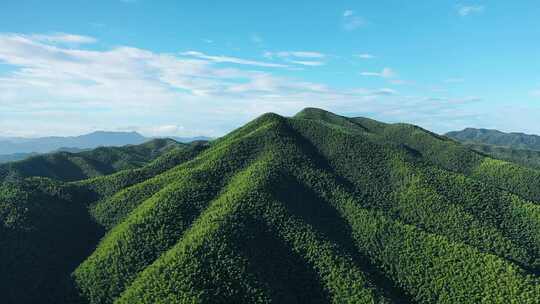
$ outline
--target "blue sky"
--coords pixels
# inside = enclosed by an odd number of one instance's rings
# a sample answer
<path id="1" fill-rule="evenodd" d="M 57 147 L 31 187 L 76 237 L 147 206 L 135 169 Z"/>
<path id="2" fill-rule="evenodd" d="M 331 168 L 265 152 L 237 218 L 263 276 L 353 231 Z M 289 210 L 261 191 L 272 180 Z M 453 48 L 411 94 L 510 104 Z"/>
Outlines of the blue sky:
<path id="1" fill-rule="evenodd" d="M 537 1 L 406 1 L 327 1 L 152 1 L 148 0 L 38 1 L 19 0 L 0 3 L 0 136 L 74 135 L 95 130 L 135 130 L 147 135 L 162 136 L 221 135 L 268 111 L 291 115 L 307 106 L 321 107 L 344 115 L 366 116 L 385 121 L 414 123 L 437 132 L 473 127 L 496 128 L 507 131 L 540 132 L 540 6 Z"/>

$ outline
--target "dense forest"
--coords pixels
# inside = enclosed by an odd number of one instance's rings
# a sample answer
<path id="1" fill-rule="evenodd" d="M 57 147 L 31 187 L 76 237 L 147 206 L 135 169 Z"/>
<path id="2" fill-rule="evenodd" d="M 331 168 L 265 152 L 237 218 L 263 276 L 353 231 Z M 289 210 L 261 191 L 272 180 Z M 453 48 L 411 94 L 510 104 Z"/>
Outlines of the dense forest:
<path id="1" fill-rule="evenodd" d="M 536 169 L 540 169 L 540 151 L 534 150 L 520 149 L 516 149 L 512 148 L 486 144 L 464 144 L 469 148 L 487 155 L 493 158 L 504 160 L 516 163 L 526 167 L 530 167 Z"/>
<path id="2" fill-rule="evenodd" d="M 121 152 L 107 148 L 66 156 L 38 159 L 41 165 L 12 163 L 5 167 L 0 192 L 0 294 L 3 303 L 432 303 L 540 303 L 540 171 L 536 167 L 495 158 L 448 138 L 409 124 L 387 124 L 365 118 L 348 118 L 310 107 L 289 118 L 269 113 L 217 140 L 186 145 L 155 145 L 156 154 L 137 146 Z"/>
<path id="3" fill-rule="evenodd" d="M 0 165 L 0 179 L 8 175 L 19 175 L 23 177 L 31 177 L 35 176 L 52 178 L 62 181 L 74 181 L 99 176 L 111 174 L 118 171 L 137 168 L 141 167 L 161 155 L 177 148 L 182 148 L 188 145 L 169 139 L 155 139 L 139 145 L 128 145 L 120 147 L 100 147 L 92 150 L 74 153 L 66 151 L 62 151 L 40 155 L 32 156 L 24 160 L 9 163 Z"/>

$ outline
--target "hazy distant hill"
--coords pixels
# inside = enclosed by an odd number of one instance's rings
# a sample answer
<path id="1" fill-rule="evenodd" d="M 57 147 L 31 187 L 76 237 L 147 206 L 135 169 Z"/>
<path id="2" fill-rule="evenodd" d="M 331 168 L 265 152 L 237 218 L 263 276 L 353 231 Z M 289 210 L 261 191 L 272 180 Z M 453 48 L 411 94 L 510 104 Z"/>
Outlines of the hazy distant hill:
<path id="1" fill-rule="evenodd" d="M 540 150 L 540 136 L 536 135 L 530 135 L 522 133 L 506 133 L 496 130 L 482 129 L 468 128 L 461 131 L 456 131 L 450 132 L 444 135 L 459 141 L 467 143 L 486 144 L 494 145 L 502 147 L 507 147 L 515 149 L 519 149 Z"/>
<path id="2" fill-rule="evenodd" d="M 169 137 L 179 142 L 186 143 L 188 143 L 198 141 L 209 141 L 213 139 L 210 137 L 202 136 L 198 136 L 196 137 Z"/>
<path id="3" fill-rule="evenodd" d="M 30 157 L 40 155 L 39 153 L 14 153 L 12 154 L 0 154 L 0 164 L 10 162 L 18 161 L 26 159 Z M 76 153 L 85 151 L 90 149 L 70 148 L 63 147 L 56 150 L 47 153 L 63 152 L 67 152 Z"/>
<path id="4" fill-rule="evenodd" d="M 319 109 L 307 108 L 293 117 L 266 114 L 221 138 L 207 144 L 197 143 L 165 153 L 142 167 L 69 183 L 47 178 L 8 178 L 0 186 L 0 295 L 2 303 L 347 303 L 538 303 L 540 296 L 540 171 L 488 157 L 450 139 L 409 124 L 387 124 L 364 118 L 343 117 Z"/>
<path id="5" fill-rule="evenodd" d="M 4 154 L 0 155 L 0 164 L 8 162 L 10 162 L 22 160 L 32 156 L 39 155 L 36 153 L 15 153 L 11 154 Z"/>
<path id="6" fill-rule="evenodd" d="M 101 147 L 91 150 L 80 152 L 75 152 L 81 149 L 73 148 L 63 148 L 53 153 L 31 156 L 23 160 L 0 165 L 0 180 L 9 174 L 15 174 L 19 176 L 26 177 L 36 176 L 52 178 L 63 181 L 72 181 L 109 174 L 122 170 L 138 168 L 146 164 L 152 160 L 176 148 L 183 148 L 187 145 L 170 139 L 154 139 L 139 145 L 128 145 L 120 147 Z"/>
<path id="7" fill-rule="evenodd" d="M 131 144 L 141 144 L 149 139 L 135 132 L 114 132 L 98 131 L 89 134 L 71 137 L 53 137 L 31 138 L 14 138 L 0 139 L 0 154 L 29 153 L 47 153 L 64 147 L 73 148 L 86 149 L 95 148 L 101 146 L 121 146 Z"/>

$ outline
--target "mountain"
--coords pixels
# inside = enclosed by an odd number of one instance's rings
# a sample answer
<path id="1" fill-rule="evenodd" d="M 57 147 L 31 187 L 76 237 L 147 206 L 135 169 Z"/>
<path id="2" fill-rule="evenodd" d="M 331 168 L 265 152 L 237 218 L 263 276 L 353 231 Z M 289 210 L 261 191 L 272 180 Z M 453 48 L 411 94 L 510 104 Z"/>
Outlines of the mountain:
<path id="1" fill-rule="evenodd" d="M 21 161 L 0 165 L 0 179 L 5 178 L 7 175 L 14 174 L 24 177 L 36 176 L 53 178 L 62 181 L 73 181 L 110 174 L 121 170 L 138 168 L 142 166 L 161 155 L 173 149 L 187 146 L 170 139 L 154 139 L 143 144 L 137 145 L 129 145 L 121 147 L 102 147 L 92 150 L 74 153 L 65 151 L 76 151 L 79 149 L 68 149 L 64 148 L 59 152 L 33 156 Z"/>
<path id="2" fill-rule="evenodd" d="M 13 162 L 23 160 L 33 156 L 41 155 L 38 153 L 32 152 L 34 153 L 22 153 L 4 154 L 0 154 L 0 164 L 9 162 Z M 63 147 L 47 153 L 63 152 L 67 152 L 76 153 L 86 151 L 90 149 L 71 148 Z"/>
<path id="3" fill-rule="evenodd" d="M 494 158 L 516 163 L 526 167 L 530 167 L 536 169 L 540 169 L 540 151 L 534 150 L 516 149 L 486 144 L 464 144 L 469 148 L 485 154 L 489 156 Z"/>
<path id="4" fill-rule="evenodd" d="M 182 143 L 189 143 L 199 141 L 209 141 L 213 139 L 214 138 L 203 136 L 198 136 L 194 137 L 170 137 L 170 138 Z"/>
<path id="5" fill-rule="evenodd" d="M 487 144 L 515 149 L 536 150 L 540 151 L 540 136 L 536 135 L 531 135 L 520 133 L 506 133 L 496 130 L 468 128 L 461 131 L 456 131 L 450 132 L 445 135 L 461 142 L 477 144 Z"/>
<path id="6" fill-rule="evenodd" d="M 488 157 L 447 138 L 409 124 L 386 124 L 365 118 L 347 118 L 309 107 L 291 118 L 266 114 L 223 137 L 208 143 L 195 144 L 166 153 L 145 166 L 74 182 L 63 182 L 48 178 L 11 176 L 0 186 L 0 274 L 0 292 L 4 303 L 405 303 L 537 303 L 540 295 L 540 171 Z"/>
<path id="7" fill-rule="evenodd" d="M 8 154 L 0 155 L 0 164 L 10 162 L 22 160 L 32 156 L 39 155 L 36 153 L 14 153 L 12 154 Z"/>
<path id="8" fill-rule="evenodd" d="M 84 149 L 89 149 L 101 146 L 121 146 L 131 144 L 140 144 L 148 140 L 144 137 L 136 132 L 114 132 L 99 131 L 88 134 L 72 137 L 53 137 L 31 138 L 8 138 L 0 139 L 0 155 L 19 153 L 47 153 L 64 147 Z"/>

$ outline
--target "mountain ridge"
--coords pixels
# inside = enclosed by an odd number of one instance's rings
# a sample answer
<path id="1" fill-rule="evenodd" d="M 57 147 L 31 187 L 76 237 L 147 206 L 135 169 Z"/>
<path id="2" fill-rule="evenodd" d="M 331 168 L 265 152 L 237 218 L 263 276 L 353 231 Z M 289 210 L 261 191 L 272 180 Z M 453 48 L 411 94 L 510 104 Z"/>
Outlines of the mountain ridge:
<path id="1" fill-rule="evenodd" d="M 165 139 L 169 138 L 182 143 L 189 143 L 195 141 L 209 141 L 211 138 L 203 136 L 191 137 L 146 137 L 135 131 L 124 132 L 108 131 L 95 131 L 93 132 L 76 136 L 53 136 L 33 138 L 13 137 L 0 137 L 0 157 L 9 158 L 19 158 L 24 157 L 23 153 L 29 154 L 36 153 L 40 154 L 53 152 L 64 149 L 92 149 L 100 147 L 116 147 L 128 145 L 137 145 L 153 139 Z"/>
<path id="2" fill-rule="evenodd" d="M 48 274 L 72 283 L 52 297 L 76 299 L 82 303 L 217 303 L 294 303 L 298 302 L 405 303 L 477 303 L 482 301 L 534 303 L 540 296 L 539 274 L 540 264 L 540 171 L 489 158 L 449 139 L 412 125 L 383 123 L 363 118 L 347 118 L 309 107 L 292 118 L 266 114 L 197 150 L 176 151 L 140 168 L 71 183 L 32 178 L 20 181 L 19 191 L 0 191 L 0 209 L 4 225 L 0 233 L 22 234 L 29 238 L 26 249 L 33 252 L 34 226 L 40 226 L 39 213 L 32 217 L 34 200 L 28 200 L 24 189 L 33 190 L 32 195 L 46 202 L 40 208 L 59 205 L 88 207 L 88 214 L 79 216 L 98 225 L 82 227 L 84 234 L 99 236 L 85 241 L 83 251 L 64 272 Z M 0 285 L 30 302 L 27 291 L 15 286 L 38 286 L 25 284 L 24 272 L 13 271 L 14 279 Z M 21 271 L 28 268 L 27 261 L 8 257 L 0 258 Z M 60 224 L 65 215 L 50 210 Z M 43 255 L 51 263 L 59 263 L 56 259 Z M 20 197 L 20 205 L 9 197 Z"/>
<path id="3" fill-rule="evenodd" d="M 454 131 L 446 133 L 445 135 L 461 142 L 477 144 L 488 144 L 497 146 L 517 149 L 536 150 L 536 151 L 540 150 L 540 135 L 528 134 L 517 132 L 512 132 L 508 133 L 493 129 L 487 129 L 467 128 L 461 131 Z"/>

